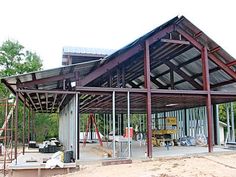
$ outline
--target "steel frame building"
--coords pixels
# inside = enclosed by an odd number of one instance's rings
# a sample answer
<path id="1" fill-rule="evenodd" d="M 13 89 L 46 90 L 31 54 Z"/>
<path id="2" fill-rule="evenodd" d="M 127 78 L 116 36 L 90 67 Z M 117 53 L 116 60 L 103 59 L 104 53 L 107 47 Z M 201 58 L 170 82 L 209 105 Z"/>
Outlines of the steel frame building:
<path id="1" fill-rule="evenodd" d="M 180 17 L 176 17 L 134 41 L 128 45 L 113 53 L 100 59 L 73 64 L 59 68 L 3 78 L 1 80 L 16 96 L 16 102 L 22 101 L 28 108 L 34 112 L 51 113 L 63 110 L 72 99 L 75 105 L 74 109 L 75 133 L 76 145 L 75 150 L 77 159 L 79 159 L 79 137 L 80 133 L 79 126 L 80 114 L 85 113 L 110 113 L 114 116 L 118 113 L 130 115 L 130 113 L 145 113 L 147 116 L 146 122 L 147 130 L 147 153 L 148 157 L 152 158 L 152 148 L 151 135 L 152 124 L 151 119 L 152 113 L 157 113 L 196 107 L 201 106 L 206 106 L 208 132 L 208 151 L 213 152 L 213 132 L 216 139 L 216 126 L 212 125 L 216 121 L 215 114 L 215 106 L 220 103 L 231 102 L 236 100 L 235 84 L 236 76 L 235 70 L 236 60 L 203 32 L 184 17 Z M 17 141 L 18 137 L 17 126 L 15 126 L 15 158 L 17 158 Z M 18 110 L 16 105 L 15 125 L 18 125 Z M 72 55 L 66 55 L 67 61 L 72 61 Z"/>

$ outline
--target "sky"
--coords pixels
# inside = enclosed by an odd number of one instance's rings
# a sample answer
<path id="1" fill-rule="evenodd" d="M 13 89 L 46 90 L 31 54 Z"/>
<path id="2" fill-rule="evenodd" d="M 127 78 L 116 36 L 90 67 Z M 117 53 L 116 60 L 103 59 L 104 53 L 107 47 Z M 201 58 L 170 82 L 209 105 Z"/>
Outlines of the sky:
<path id="1" fill-rule="evenodd" d="M 28 49 L 37 53 L 43 61 L 44 69 L 48 69 L 61 66 L 63 46 L 98 48 L 118 49 L 124 46 L 158 26 L 176 16 L 183 15 L 204 32 L 236 59 L 236 47 L 235 43 L 236 39 L 236 0 L 227 0 L 223 1 L 217 0 L 126 0 L 0 0 L 0 45 L 4 41 L 9 39 L 17 41 Z"/>

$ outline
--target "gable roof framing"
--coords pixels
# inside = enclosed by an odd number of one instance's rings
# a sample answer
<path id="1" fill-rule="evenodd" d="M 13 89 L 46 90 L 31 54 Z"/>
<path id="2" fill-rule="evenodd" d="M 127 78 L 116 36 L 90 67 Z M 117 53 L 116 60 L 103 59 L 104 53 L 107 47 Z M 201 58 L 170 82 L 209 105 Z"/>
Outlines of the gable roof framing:
<path id="1" fill-rule="evenodd" d="M 144 90 L 145 86 L 144 63 L 144 44 L 148 42 L 150 53 L 150 81 L 152 94 L 161 94 L 154 91 L 158 89 L 191 90 L 203 91 L 203 87 L 201 53 L 203 47 L 207 47 L 209 69 L 210 85 L 212 90 L 219 90 L 223 87 L 235 83 L 236 77 L 236 60 L 225 51 L 205 34 L 183 16 L 174 18 L 148 33 L 126 46 L 106 57 L 101 59 L 71 65 L 59 68 L 3 78 L 1 80 L 13 93 L 20 92 L 19 97 L 22 101 L 26 98 L 26 104 L 31 107 L 36 111 L 55 112 L 58 108 L 63 107 L 69 99 L 68 97 L 83 88 L 97 87 L 101 88 L 108 87 L 126 87 L 127 89 Z M 91 109 L 98 103 L 105 107 L 110 105 L 107 101 L 111 99 L 111 95 L 101 96 L 88 96 L 91 92 L 84 96 L 87 93 L 82 89 L 83 94 L 81 96 L 82 100 L 81 105 L 82 111 L 92 110 L 85 105 L 90 105 Z M 77 82 L 78 87 L 72 87 L 72 82 Z M 66 94 L 65 91 L 74 91 L 70 94 Z M 137 98 L 141 103 L 142 96 Z M 141 105 L 141 110 L 143 106 L 140 102 L 135 105 Z M 223 97 L 220 101 L 226 101 Z M 216 99 L 214 102 L 221 102 Z"/>

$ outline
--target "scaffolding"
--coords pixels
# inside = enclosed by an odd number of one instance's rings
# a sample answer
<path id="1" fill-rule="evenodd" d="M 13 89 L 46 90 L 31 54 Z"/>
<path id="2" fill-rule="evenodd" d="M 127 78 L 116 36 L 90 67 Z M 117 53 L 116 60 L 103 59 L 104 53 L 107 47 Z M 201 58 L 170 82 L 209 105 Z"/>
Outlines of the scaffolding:
<path id="1" fill-rule="evenodd" d="M 1 141 L 0 150 L 0 154 L 2 158 L 0 158 L 3 163 L 3 169 L 2 169 L 4 176 L 6 176 L 7 170 L 7 163 L 8 163 L 12 162 L 13 158 L 12 153 L 13 155 L 13 128 L 12 128 L 14 125 L 13 119 L 15 106 L 17 104 L 13 103 L 9 103 L 9 99 L 8 98 L 4 98 L 0 100 L 0 105 L 2 113 L 2 118 L 1 120 L 3 124 L 2 123 L 2 128 L 0 128 L 0 143 Z"/>

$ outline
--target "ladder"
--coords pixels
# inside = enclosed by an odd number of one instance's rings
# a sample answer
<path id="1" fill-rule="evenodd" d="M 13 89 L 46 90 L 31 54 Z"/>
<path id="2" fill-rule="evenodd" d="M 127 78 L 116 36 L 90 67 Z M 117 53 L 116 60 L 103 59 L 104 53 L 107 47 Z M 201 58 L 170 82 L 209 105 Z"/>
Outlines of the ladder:
<path id="1" fill-rule="evenodd" d="M 0 130 L 0 138 L 2 134 L 5 129 L 6 125 L 7 125 L 9 120 L 10 120 L 11 116 L 13 116 L 14 111 L 16 104 L 16 102 L 14 102 L 13 106 L 12 106 L 10 111 L 7 116 L 7 118 L 6 118 L 2 127 Z"/>
<path id="2" fill-rule="evenodd" d="M 86 132 L 84 138 L 83 144 L 85 147 L 88 136 L 89 127 L 91 124 L 92 123 L 94 125 L 95 131 L 97 135 L 100 145 L 101 146 L 103 146 L 103 144 L 99 133 L 95 118 L 93 113 L 90 113 L 88 119 L 88 121 L 86 127 Z"/>

